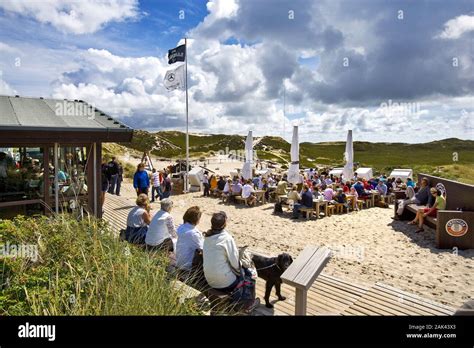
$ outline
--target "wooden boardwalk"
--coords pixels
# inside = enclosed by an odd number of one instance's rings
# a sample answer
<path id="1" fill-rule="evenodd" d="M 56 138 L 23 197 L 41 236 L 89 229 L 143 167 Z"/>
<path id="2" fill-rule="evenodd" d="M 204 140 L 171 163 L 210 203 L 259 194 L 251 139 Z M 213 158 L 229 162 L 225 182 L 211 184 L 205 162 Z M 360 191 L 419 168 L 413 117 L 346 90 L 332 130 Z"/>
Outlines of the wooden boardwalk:
<path id="1" fill-rule="evenodd" d="M 308 293 L 308 315 L 438 315 L 452 315 L 455 309 L 398 289 L 381 283 L 377 283 L 369 287 L 358 285 L 352 281 L 339 279 L 322 273 L 316 280 Z M 118 234 L 120 230 L 125 228 L 128 213 L 131 208 L 135 206 L 133 190 L 128 187 L 131 185 L 125 185 L 122 189 L 123 196 L 118 196 L 107 194 L 104 209 L 104 218 Z M 262 303 L 257 310 L 258 315 L 294 315 L 295 309 L 295 291 L 293 287 L 282 284 L 282 293 L 287 299 L 283 301 L 276 301 L 275 288 L 270 298 L 275 307 L 269 310 Z M 261 279 L 257 279 L 257 295 L 264 303 L 265 282 Z"/>

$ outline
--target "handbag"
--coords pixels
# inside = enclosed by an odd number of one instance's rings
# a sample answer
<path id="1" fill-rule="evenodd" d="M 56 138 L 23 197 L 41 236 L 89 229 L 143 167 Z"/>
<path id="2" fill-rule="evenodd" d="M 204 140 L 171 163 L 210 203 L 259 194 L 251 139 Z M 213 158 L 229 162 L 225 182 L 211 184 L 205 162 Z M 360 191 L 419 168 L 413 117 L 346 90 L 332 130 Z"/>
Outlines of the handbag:
<path id="1" fill-rule="evenodd" d="M 251 306 L 255 302 L 256 294 L 256 290 L 255 288 L 256 280 L 252 278 L 251 272 L 244 268 L 241 268 L 241 274 L 239 278 L 239 282 L 238 283 L 230 295 L 232 302 L 240 305 L 244 308 Z"/>

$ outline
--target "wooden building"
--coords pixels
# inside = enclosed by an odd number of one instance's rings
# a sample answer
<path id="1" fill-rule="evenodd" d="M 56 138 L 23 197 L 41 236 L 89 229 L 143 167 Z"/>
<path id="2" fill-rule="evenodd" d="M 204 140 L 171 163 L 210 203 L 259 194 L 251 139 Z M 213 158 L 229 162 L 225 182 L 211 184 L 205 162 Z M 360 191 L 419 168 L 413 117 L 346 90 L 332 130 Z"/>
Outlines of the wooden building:
<path id="1" fill-rule="evenodd" d="M 101 218 L 102 212 L 100 198 L 102 184 L 101 179 L 102 142 L 131 142 L 133 130 L 82 100 L 61 100 L 38 98 L 28 98 L 16 96 L 0 96 L 0 218 L 9 218 L 19 214 L 30 215 L 74 210 L 82 207 L 91 214 Z"/>

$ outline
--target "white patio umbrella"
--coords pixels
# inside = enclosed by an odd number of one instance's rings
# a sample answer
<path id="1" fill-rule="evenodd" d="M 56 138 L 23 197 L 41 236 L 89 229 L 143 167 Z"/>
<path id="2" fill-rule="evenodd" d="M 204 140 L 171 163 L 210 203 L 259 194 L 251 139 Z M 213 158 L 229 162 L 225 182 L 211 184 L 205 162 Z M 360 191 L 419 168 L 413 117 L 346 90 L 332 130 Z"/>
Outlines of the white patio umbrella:
<path id="1" fill-rule="evenodd" d="M 291 148 L 291 161 L 288 172 L 288 182 L 293 183 L 291 184 L 296 184 L 300 183 L 299 162 L 299 147 L 298 130 L 298 126 L 294 126 L 293 128 L 293 132 Z"/>
<path id="2" fill-rule="evenodd" d="M 353 168 L 353 158 L 354 156 L 353 149 L 352 130 L 348 130 L 346 145 L 345 153 L 344 154 L 345 164 L 342 175 L 343 175 L 345 181 L 346 180 L 350 180 L 353 176 L 354 175 Z"/>
<path id="3" fill-rule="evenodd" d="M 249 131 L 249 132 L 246 139 L 245 146 L 245 162 L 242 169 L 242 175 L 244 179 L 252 179 L 253 156 L 253 140 L 252 131 Z"/>

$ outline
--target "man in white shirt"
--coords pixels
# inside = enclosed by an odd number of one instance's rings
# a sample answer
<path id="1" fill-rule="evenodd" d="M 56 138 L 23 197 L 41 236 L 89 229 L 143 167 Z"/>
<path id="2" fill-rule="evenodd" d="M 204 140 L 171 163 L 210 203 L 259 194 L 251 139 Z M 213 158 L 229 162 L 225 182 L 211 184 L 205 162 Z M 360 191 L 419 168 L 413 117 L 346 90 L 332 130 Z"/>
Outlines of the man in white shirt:
<path id="1" fill-rule="evenodd" d="M 243 185 L 242 192 L 242 198 L 246 199 L 246 201 L 247 205 L 251 206 L 252 205 L 256 205 L 256 197 L 254 193 L 255 192 L 253 187 L 252 182 L 249 178 L 244 186 Z"/>

